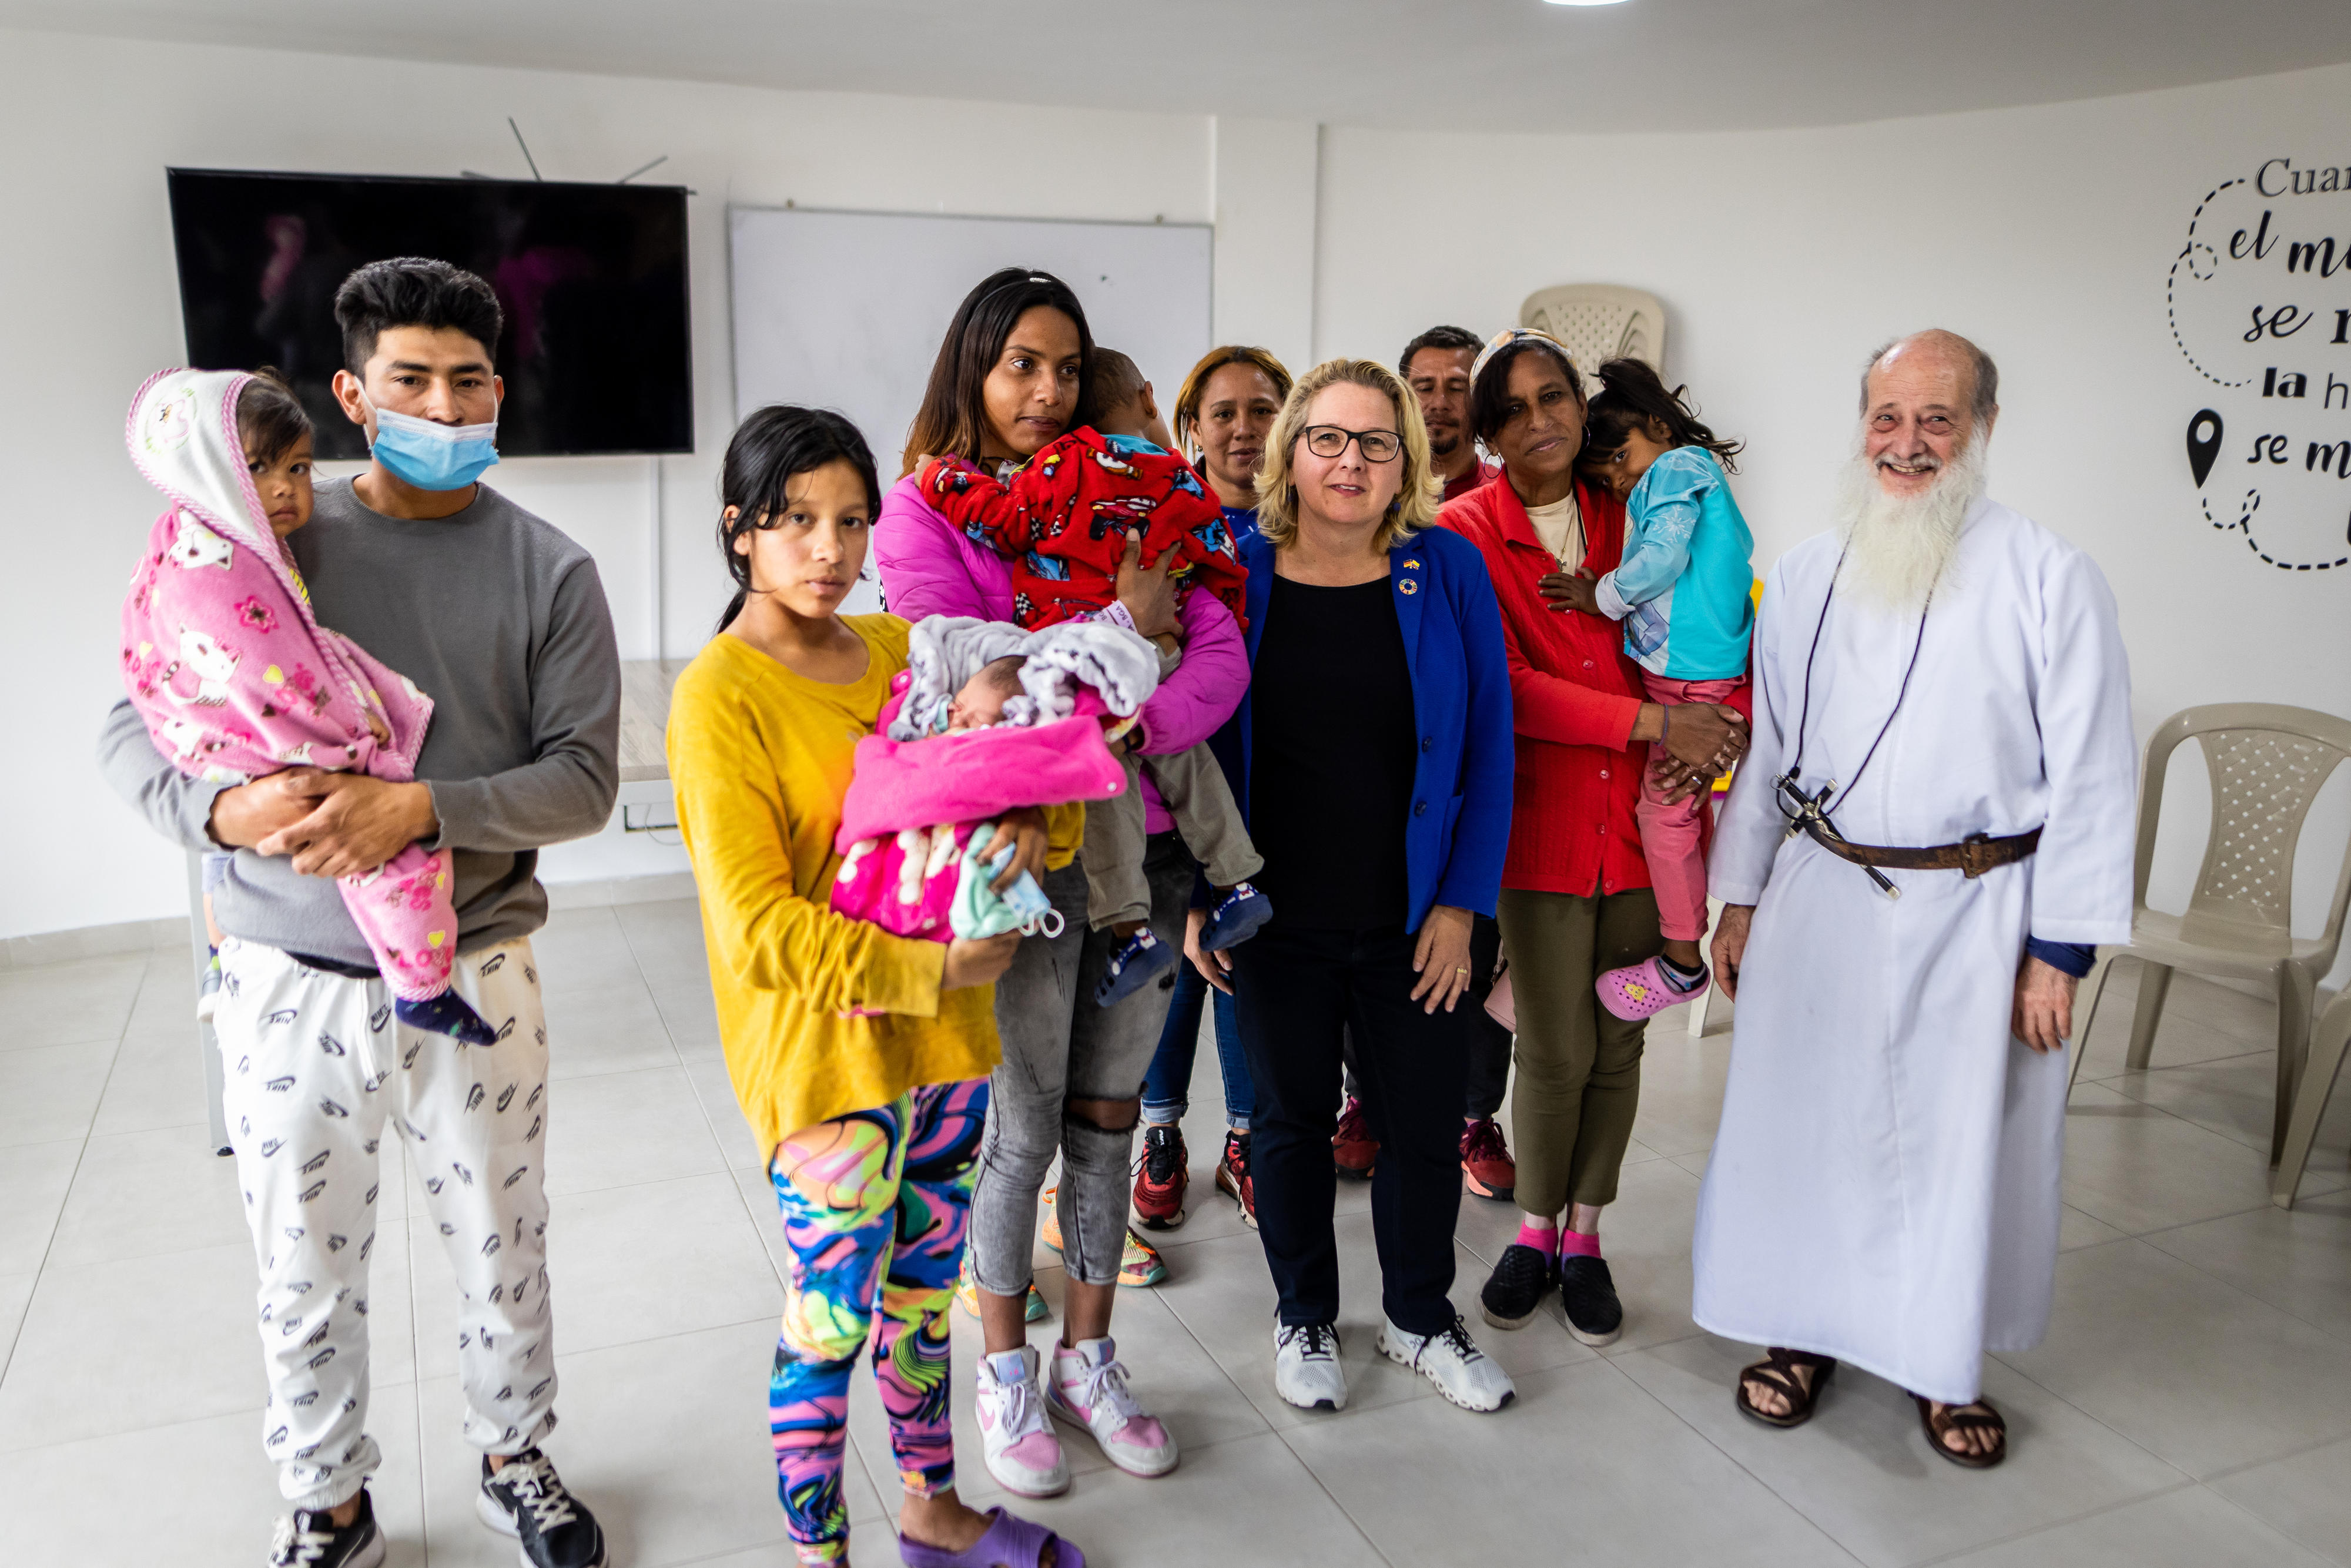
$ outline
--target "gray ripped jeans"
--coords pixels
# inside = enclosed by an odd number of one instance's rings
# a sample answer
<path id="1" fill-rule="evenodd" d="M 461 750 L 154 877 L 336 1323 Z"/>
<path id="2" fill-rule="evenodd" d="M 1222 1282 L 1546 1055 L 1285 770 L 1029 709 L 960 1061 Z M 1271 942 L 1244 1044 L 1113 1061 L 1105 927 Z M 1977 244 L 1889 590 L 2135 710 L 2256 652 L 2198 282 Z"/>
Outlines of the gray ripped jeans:
<path id="1" fill-rule="evenodd" d="M 1173 987 L 1173 976 L 1107 1009 L 1091 998 L 1115 941 L 1110 932 L 1087 928 L 1087 881 L 1081 859 L 1042 878 L 1043 889 L 1066 921 L 1061 936 L 1024 938 L 1012 966 L 997 985 L 996 1011 L 1003 1058 L 995 1071 L 971 1205 L 971 1257 L 977 1284 L 995 1295 L 1021 1295 L 1029 1284 L 1040 1192 L 1057 1151 L 1063 1161 L 1057 1202 L 1068 1275 L 1082 1284 L 1115 1283 L 1125 1235 L 1133 1128 L 1111 1131 L 1067 1112 L 1068 1099 L 1136 1099 L 1157 1044 Z M 1144 861 L 1156 936 L 1181 950 L 1194 865 L 1175 832 L 1151 835 Z"/>

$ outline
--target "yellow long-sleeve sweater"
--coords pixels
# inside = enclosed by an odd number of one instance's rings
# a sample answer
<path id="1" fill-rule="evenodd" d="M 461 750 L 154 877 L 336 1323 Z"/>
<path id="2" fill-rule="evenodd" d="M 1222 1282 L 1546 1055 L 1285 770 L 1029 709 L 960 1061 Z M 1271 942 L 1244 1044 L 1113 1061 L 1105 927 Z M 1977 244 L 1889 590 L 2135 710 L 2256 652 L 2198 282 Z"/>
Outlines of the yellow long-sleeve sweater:
<path id="1" fill-rule="evenodd" d="M 826 904 L 839 859 L 832 847 L 857 740 L 872 730 L 893 675 L 906 664 L 908 623 L 892 615 L 843 617 L 871 650 L 863 677 L 838 686 L 806 678 L 731 635 L 716 635 L 675 682 L 665 743 L 679 821 L 698 883 L 717 1019 L 733 1087 L 766 1155 L 789 1133 L 854 1111 L 885 1104 L 915 1086 L 986 1075 L 1000 1057 L 990 985 L 941 992 L 945 945 L 898 936 L 833 913 Z M 1054 862 L 1066 863 L 1082 829 L 1081 813 L 1053 811 Z M 841 1017 L 850 1008 L 879 1009 L 883 1016 Z"/>

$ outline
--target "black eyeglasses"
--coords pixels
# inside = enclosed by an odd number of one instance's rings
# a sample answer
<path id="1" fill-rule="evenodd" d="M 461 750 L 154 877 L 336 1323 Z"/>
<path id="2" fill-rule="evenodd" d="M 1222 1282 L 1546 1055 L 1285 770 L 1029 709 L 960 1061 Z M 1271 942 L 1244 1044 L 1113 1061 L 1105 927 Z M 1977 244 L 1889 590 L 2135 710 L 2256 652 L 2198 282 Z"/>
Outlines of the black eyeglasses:
<path id="1" fill-rule="evenodd" d="M 1320 457 L 1330 459 L 1341 456 L 1351 441 L 1355 442 L 1366 462 L 1384 463 L 1396 459 L 1402 449 L 1401 438 L 1394 432 L 1383 430 L 1353 431 L 1332 425 L 1309 426 L 1302 434 L 1309 451 Z"/>

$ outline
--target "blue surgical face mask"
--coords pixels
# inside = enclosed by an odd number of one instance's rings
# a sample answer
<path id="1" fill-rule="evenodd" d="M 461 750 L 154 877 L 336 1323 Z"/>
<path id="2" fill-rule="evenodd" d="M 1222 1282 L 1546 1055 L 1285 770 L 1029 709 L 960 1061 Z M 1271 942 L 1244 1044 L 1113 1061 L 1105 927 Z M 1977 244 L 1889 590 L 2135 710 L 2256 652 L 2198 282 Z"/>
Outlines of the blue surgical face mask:
<path id="1" fill-rule="evenodd" d="M 499 461 L 496 447 L 496 419 L 479 424 L 453 426 L 375 407 L 368 402 L 375 422 L 371 455 L 390 473 L 409 485 L 427 491 L 453 491 L 473 484 L 486 468 Z"/>

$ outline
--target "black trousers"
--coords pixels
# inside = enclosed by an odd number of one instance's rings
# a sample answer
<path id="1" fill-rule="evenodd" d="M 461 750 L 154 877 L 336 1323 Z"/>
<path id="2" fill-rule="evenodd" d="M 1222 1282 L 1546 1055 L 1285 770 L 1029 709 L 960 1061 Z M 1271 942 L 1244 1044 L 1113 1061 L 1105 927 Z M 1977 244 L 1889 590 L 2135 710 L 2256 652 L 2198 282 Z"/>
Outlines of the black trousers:
<path id="1" fill-rule="evenodd" d="M 1504 1101 L 1512 1058 L 1513 1034 L 1485 1012 L 1485 1003 L 1490 995 L 1501 945 L 1499 925 L 1494 917 L 1475 915 L 1471 948 L 1472 979 L 1469 990 L 1456 1009 L 1466 1019 L 1466 1080 L 1463 1113 L 1466 1119 L 1480 1120 L 1495 1116 Z M 1345 1092 L 1349 1096 L 1364 1097 L 1351 1038 L 1345 1048 Z"/>
<path id="2" fill-rule="evenodd" d="M 1259 1232 L 1286 1324 L 1335 1322 L 1339 1305 L 1339 1271 L 1332 1220 L 1336 1180 L 1330 1149 L 1336 1121 L 1343 1032 L 1351 1035 L 1365 1087 L 1364 1110 L 1382 1148 L 1372 1185 L 1374 1226 L 1387 1318 L 1410 1333 L 1434 1334 L 1453 1322 L 1454 1234 L 1460 1194 L 1458 1153 L 1465 1076 L 1467 996 L 1453 1013 L 1426 1014 L 1411 998 L 1415 938 L 1397 926 L 1350 931 L 1285 929 L 1279 916 L 1233 952 L 1238 1020 L 1257 1093 L 1251 1158 Z"/>

